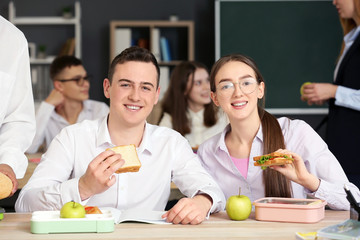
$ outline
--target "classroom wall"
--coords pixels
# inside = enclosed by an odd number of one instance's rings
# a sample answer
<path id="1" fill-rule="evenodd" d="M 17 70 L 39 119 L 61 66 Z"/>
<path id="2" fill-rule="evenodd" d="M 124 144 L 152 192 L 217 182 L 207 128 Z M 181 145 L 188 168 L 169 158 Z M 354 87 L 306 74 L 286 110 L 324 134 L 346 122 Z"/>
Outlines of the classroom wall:
<path id="1" fill-rule="evenodd" d="M 183 0 L 179 1 L 175 0 L 133 0 L 129 1 L 109 0 L 102 1 L 90 0 L 80 0 L 82 14 L 81 18 L 82 30 L 82 59 L 86 68 L 94 77 L 90 91 L 90 98 L 98 100 L 104 100 L 102 89 L 102 80 L 106 77 L 109 64 L 109 22 L 112 20 L 168 20 L 170 15 L 174 14 L 179 16 L 179 20 L 191 20 L 195 21 L 195 58 L 203 62 L 210 67 L 214 60 L 214 1 L 210 0 Z M 63 0 L 59 1 L 51 0 L 14 0 L 17 16 L 41 16 L 60 15 L 62 7 L 70 5 L 73 7 L 75 0 Z M 9 1 L 1 1 L 0 6 L 0 14 L 8 19 L 8 7 Z M 40 27 L 21 26 L 19 27 L 26 30 L 27 34 L 31 34 L 31 29 L 35 30 Z M 57 31 L 51 31 L 51 35 L 45 36 L 55 42 L 57 34 Z M 60 35 L 64 31 L 59 31 Z"/>
<path id="2" fill-rule="evenodd" d="M 82 39 L 82 59 L 85 67 L 94 77 L 91 83 L 90 98 L 106 102 L 102 89 L 102 82 L 107 73 L 109 62 L 109 22 L 112 20 L 167 20 L 171 14 L 177 14 L 180 20 L 193 20 L 195 23 L 195 59 L 205 63 L 209 68 L 214 63 L 215 57 L 214 0 L 133 0 L 129 1 L 109 0 L 102 1 L 90 0 L 80 0 L 81 7 Z M 73 7 L 75 0 L 63 0 L 59 1 L 51 0 L 14 0 L 17 16 L 43 16 L 60 15 L 62 7 L 70 5 Z M 298 115 L 290 117 L 303 119 L 315 128 L 323 119 L 323 115 Z M 44 34 L 44 42 L 49 41 L 55 41 L 59 38 L 64 38 L 58 34 L 64 34 L 64 31 L 52 31 L 49 25 L 48 29 L 51 34 Z M 9 1 L 0 1 L 0 14 L 8 19 L 8 7 Z M 22 26 L 21 29 L 24 29 L 25 35 L 30 37 L 35 32 L 38 27 L 34 26 Z M 324 130 L 318 131 L 323 138 Z"/>

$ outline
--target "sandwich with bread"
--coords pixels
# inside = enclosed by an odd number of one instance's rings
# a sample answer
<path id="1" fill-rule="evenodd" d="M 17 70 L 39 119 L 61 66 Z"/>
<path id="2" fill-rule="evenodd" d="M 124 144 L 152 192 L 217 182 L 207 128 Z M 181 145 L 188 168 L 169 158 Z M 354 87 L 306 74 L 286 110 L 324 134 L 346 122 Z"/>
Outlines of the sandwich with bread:
<path id="1" fill-rule="evenodd" d="M 0 172 L 0 199 L 7 198 L 11 193 L 13 188 L 13 184 L 10 178 L 4 174 Z"/>
<path id="2" fill-rule="evenodd" d="M 269 166 L 278 165 L 283 165 L 293 163 L 294 160 L 290 154 L 285 154 L 277 152 L 274 152 L 264 155 L 253 157 L 254 162 L 254 166 L 259 166 L 263 168 L 264 169 Z"/>
<path id="3" fill-rule="evenodd" d="M 101 210 L 96 206 L 84 206 L 86 214 L 102 214 Z"/>
<path id="4" fill-rule="evenodd" d="M 111 150 L 117 153 L 121 154 L 121 158 L 125 161 L 125 164 L 115 172 L 117 173 L 134 172 L 138 172 L 141 166 L 141 163 L 139 159 L 137 154 L 135 145 L 133 144 L 129 144 L 131 145 L 123 145 L 107 149 L 107 150 Z"/>

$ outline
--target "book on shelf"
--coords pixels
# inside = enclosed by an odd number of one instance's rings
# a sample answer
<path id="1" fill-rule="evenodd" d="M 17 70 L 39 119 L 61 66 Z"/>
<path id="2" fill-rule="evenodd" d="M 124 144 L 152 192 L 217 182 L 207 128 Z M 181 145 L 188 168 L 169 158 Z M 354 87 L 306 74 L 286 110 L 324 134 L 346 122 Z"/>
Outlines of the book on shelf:
<path id="1" fill-rule="evenodd" d="M 151 48 L 153 54 L 159 63 L 160 60 L 161 62 L 160 42 L 160 29 L 158 28 L 154 28 L 152 31 Z"/>
<path id="2" fill-rule="evenodd" d="M 71 38 L 70 40 L 70 44 L 67 55 L 74 55 L 75 51 L 75 38 Z"/>
<path id="3" fill-rule="evenodd" d="M 30 59 L 35 59 L 36 57 L 36 44 L 33 42 L 28 42 L 29 54 Z"/>
<path id="4" fill-rule="evenodd" d="M 170 80 L 169 81 L 170 76 L 170 72 L 169 67 L 165 66 L 160 66 L 160 84 L 159 82 L 160 89 L 159 102 L 164 96 L 164 95 L 168 88 Z"/>
<path id="5" fill-rule="evenodd" d="M 115 55 L 117 55 L 123 51 L 125 49 L 131 46 L 132 46 L 131 31 L 131 29 L 129 28 L 117 28 L 115 31 L 115 37 L 114 42 L 115 40 L 115 46 L 114 51 L 115 49 Z"/>
<path id="6" fill-rule="evenodd" d="M 75 38 L 69 38 L 63 45 L 60 51 L 59 56 L 72 55 L 74 55 L 75 49 Z"/>
<path id="7" fill-rule="evenodd" d="M 167 38 L 163 37 L 160 38 L 161 52 L 162 60 L 165 61 L 171 61 L 171 55 L 169 42 Z"/>
<path id="8" fill-rule="evenodd" d="M 149 43 L 148 39 L 143 38 L 139 38 L 137 41 L 137 46 L 140 46 L 138 47 L 149 49 Z"/>

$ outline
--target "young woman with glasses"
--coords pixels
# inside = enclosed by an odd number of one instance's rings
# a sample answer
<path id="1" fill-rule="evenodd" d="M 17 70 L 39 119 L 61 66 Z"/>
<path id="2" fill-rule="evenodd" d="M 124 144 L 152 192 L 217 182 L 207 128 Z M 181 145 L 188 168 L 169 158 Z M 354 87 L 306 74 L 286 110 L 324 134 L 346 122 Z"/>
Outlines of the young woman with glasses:
<path id="1" fill-rule="evenodd" d="M 349 182 L 339 163 L 320 136 L 306 123 L 300 120 L 291 120 L 284 117 L 277 119 L 268 112 L 264 110 L 265 86 L 264 80 L 254 61 L 246 56 L 234 54 L 220 58 L 214 65 L 210 74 L 211 95 L 213 102 L 223 110 L 229 118 L 230 124 L 220 133 L 201 144 L 197 152 L 204 166 L 217 182 L 222 189 L 226 198 L 237 194 L 241 186 L 241 194 L 249 197 L 252 201 L 264 197 L 283 197 L 304 198 L 311 197 L 326 200 L 331 209 L 348 210 L 350 206 L 343 188 L 346 183 L 350 188 L 359 202 L 360 194 L 358 187 Z M 275 151 L 291 154 L 294 159 L 293 163 L 280 166 L 271 166 L 264 170 L 258 166 L 254 166 L 253 157 L 270 153 Z"/>

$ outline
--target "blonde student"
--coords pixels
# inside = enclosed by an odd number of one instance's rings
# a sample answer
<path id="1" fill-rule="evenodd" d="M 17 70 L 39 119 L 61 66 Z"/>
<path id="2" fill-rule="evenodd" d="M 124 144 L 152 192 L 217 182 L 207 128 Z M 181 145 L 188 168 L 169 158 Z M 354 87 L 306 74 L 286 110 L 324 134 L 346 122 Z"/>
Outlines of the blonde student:
<path id="1" fill-rule="evenodd" d="M 203 143 L 197 151 L 203 165 L 219 184 L 227 198 L 232 195 L 237 195 L 240 186 L 242 194 L 247 195 L 252 201 L 264 197 L 283 197 L 304 198 L 311 197 L 326 200 L 331 209 L 348 210 L 350 206 L 343 188 L 344 184 L 348 185 L 358 201 L 360 200 L 360 193 L 358 188 L 349 182 L 342 168 L 334 155 L 330 152 L 322 138 L 305 122 L 300 120 L 291 120 L 284 117 L 277 119 L 265 110 L 261 105 L 265 97 L 265 84 L 260 72 L 252 58 L 237 54 L 221 57 L 214 65 L 210 75 L 210 81 L 212 93 L 212 99 L 216 105 L 222 108 L 229 118 L 230 123 L 222 132 Z M 253 157 L 269 153 L 275 151 L 291 154 L 294 159 L 293 163 L 280 166 L 272 166 L 263 171 L 261 167 L 254 166 Z"/>

